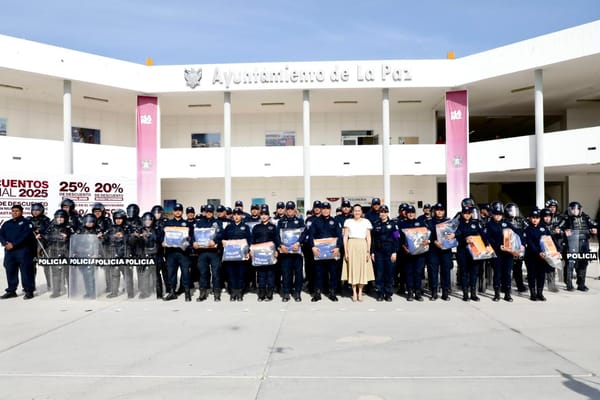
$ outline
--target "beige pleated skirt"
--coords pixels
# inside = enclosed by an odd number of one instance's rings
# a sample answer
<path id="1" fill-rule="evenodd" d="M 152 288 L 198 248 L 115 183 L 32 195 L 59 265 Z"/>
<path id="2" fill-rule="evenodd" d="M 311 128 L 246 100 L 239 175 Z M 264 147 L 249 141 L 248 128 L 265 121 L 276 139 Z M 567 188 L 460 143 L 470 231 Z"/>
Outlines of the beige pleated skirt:
<path id="1" fill-rule="evenodd" d="M 360 239 L 348 238 L 348 247 L 346 250 L 346 254 L 348 257 L 348 261 L 344 260 L 342 274 L 342 280 L 348 281 L 349 284 L 365 284 L 375 279 L 374 275 L 372 262 L 367 247 L 367 243 L 365 239 Z M 369 255 L 368 261 L 367 259 L 367 255 Z"/>

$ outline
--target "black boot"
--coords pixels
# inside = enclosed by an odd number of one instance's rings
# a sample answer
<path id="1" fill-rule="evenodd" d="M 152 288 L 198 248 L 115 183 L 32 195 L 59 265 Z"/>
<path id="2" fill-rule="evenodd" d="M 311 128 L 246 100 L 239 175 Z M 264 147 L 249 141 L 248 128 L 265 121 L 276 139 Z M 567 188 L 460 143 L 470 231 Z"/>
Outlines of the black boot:
<path id="1" fill-rule="evenodd" d="M 163 299 L 166 301 L 168 301 L 177 299 L 178 296 L 177 295 L 173 290 L 171 290 L 168 295 Z"/>
<path id="2" fill-rule="evenodd" d="M 471 300 L 476 301 L 480 301 L 480 299 L 477 295 L 477 290 L 474 286 L 472 289 L 471 287 Z"/>
<path id="3" fill-rule="evenodd" d="M 243 301 L 243 289 L 237 289 L 236 292 L 236 300 L 240 302 Z"/>
<path id="4" fill-rule="evenodd" d="M 162 299 L 163 295 L 163 288 L 162 283 L 158 282 L 157 281 L 156 294 L 157 299 Z"/>
<path id="5" fill-rule="evenodd" d="M 494 295 L 493 300 L 494 302 L 498 302 L 500 299 L 500 289 L 498 288 L 494 288 Z"/>
<path id="6" fill-rule="evenodd" d="M 407 290 L 407 296 L 406 294 L 407 301 L 413 301 L 414 299 L 414 295 L 412 290 L 410 289 Z"/>
<path id="7" fill-rule="evenodd" d="M 214 301 L 216 302 L 220 302 L 221 300 L 221 289 L 219 288 L 215 288 L 217 289 L 213 289 L 214 297 Z"/>
<path id="8" fill-rule="evenodd" d="M 431 295 L 430 300 L 433 301 L 437 300 L 438 298 L 438 287 L 432 287 L 431 291 Z"/>
<path id="9" fill-rule="evenodd" d="M 469 301 L 469 297 L 468 290 L 469 289 L 465 288 L 463 290 L 463 295 L 462 300 L 465 301 Z"/>
<path id="10" fill-rule="evenodd" d="M 546 301 L 546 299 L 543 295 L 543 287 L 537 289 L 537 300 L 542 301 Z"/>
<path id="11" fill-rule="evenodd" d="M 534 289 L 530 288 L 530 299 L 531 301 L 535 301 L 537 300 L 537 296 Z"/>
<path id="12" fill-rule="evenodd" d="M 207 299 L 207 289 L 202 289 L 202 287 L 199 291 L 199 296 L 196 301 L 201 302 Z"/>
<path id="13" fill-rule="evenodd" d="M 442 297 L 441 295 L 442 300 L 447 301 L 451 300 L 450 299 L 449 295 L 449 291 L 446 289 L 442 289 Z"/>
<path id="14" fill-rule="evenodd" d="M 511 296 L 511 289 L 509 288 L 507 288 L 505 292 L 504 300 L 510 302 L 514 301 L 513 300 L 513 298 Z"/>
<path id="15" fill-rule="evenodd" d="M 421 290 L 416 290 L 415 293 L 415 300 L 419 301 L 420 302 L 424 301 L 423 300 L 422 294 Z"/>
<path id="16" fill-rule="evenodd" d="M 293 297 L 296 302 L 301 302 L 301 294 L 300 292 L 296 292 Z"/>
<path id="17" fill-rule="evenodd" d="M 186 302 L 190 302 L 192 300 L 191 296 L 191 292 L 189 288 L 185 288 L 187 289 L 184 289 L 185 296 L 185 300 Z"/>
<path id="18" fill-rule="evenodd" d="M 257 294 L 257 301 L 260 302 L 264 301 L 266 296 L 265 293 L 265 289 L 261 288 L 259 288 Z"/>
<path id="19" fill-rule="evenodd" d="M 338 299 L 336 295 L 334 290 L 330 290 L 329 293 L 328 297 L 331 301 L 336 302 L 338 301 Z"/>
<path id="20" fill-rule="evenodd" d="M 321 300 L 322 299 L 321 295 L 320 290 L 315 290 L 315 291 L 311 299 L 311 302 L 317 302 Z"/>
<path id="21" fill-rule="evenodd" d="M 268 288 L 266 291 L 266 301 L 272 301 L 273 299 L 273 295 L 274 291 L 273 288 Z"/>

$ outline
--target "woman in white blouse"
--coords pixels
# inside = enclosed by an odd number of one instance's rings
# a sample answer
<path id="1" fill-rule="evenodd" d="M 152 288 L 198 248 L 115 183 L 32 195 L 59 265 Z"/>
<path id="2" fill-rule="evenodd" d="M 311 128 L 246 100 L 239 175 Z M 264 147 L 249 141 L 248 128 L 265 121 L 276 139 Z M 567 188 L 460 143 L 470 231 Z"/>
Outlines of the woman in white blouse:
<path id="1" fill-rule="evenodd" d="M 344 223 L 344 239 L 345 256 L 342 279 L 347 281 L 352 285 L 353 295 L 352 297 L 353 301 L 363 301 L 363 288 L 365 284 L 374 279 L 373 267 L 370 256 L 371 238 L 371 231 L 372 227 L 371 222 L 367 219 L 362 217 L 362 208 L 359 204 L 354 204 L 352 211 L 353 218 L 347 219 Z"/>

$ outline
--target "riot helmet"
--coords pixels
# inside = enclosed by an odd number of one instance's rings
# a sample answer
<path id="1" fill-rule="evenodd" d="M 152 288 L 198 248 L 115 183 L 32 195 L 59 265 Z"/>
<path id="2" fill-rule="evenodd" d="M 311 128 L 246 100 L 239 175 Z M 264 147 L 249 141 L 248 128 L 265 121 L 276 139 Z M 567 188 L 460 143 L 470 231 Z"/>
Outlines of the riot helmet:
<path id="1" fill-rule="evenodd" d="M 45 209 L 43 205 L 44 204 L 37 202 L 39 203 L 33 203 L 31 206 L 31 211 L 38 211 L 41 213 L 39 214 L 44 214 Z"/>
<path id="2" fill-rule="evenodd" d="M 558 208 L 559 204 L 557 200 L 553 199 L 550 199 L 545 202 L 545 207 L 548 208 L 552 207 L 553 206 L 557 208 Z"/>
<path id="3" fill-rule="evenodd" d="M 73 212 L 75 208 L 75 204 L 74 201 L 68 198 L 64 198 L 66 199 L 63 199 L 60 205 L 60 206 L 63 210 L 66 207 L 68 207 L 68 212 Z"/>
<path id="4" fill-rule="evenodd" d="M 520 216 L 519 208 L 516 204 L 512 203 L 508 203 L 505 208 L 505 214 L 506 216 L 511 218 L 515 218 Z"/>
<path id="5" fill-rule="evenodd" d="M 567 211 L 569 216 L 576 216 L 574 217 L 580 216 L 582 211 L 582 206 L 580 202 L 575 201 L 569 203 Z"/>
<path id="6" fill-rule="evenodd" d="M 112 214 L 114 224 L 115 222 L 116 224 L 116 220 L 119 219 L 123 221 L 123 223 L 126 219 L 127 215 L 124 210 L 120 209 L 116 209 Z"/>
<path id="7" fill-rule="evenodd" d="M 126 212 L 127 218 L 131 219 L 135 219 L 139 217 L 140 209 L 138 205 L 134 203 L 127 205 Z"/>
<path id="8" fill-rule="evenodd" d="M 461 202 L 461 208 L 468 207 L 475 207 L 475 203 L 473 199 L 471 198 L 464 198 Z"/>
<path id="9" fill-rule="evenodd" d="M 498 201 L 495 201 L 491 203 L 490 208 L 491 213 L 495 215 L 500 214 L 500 215 L 504 213 L 504 207 L 502 202 Z"/>
<path id="10" fill-rule="evenodd" d="M 99 202 L 97 202 L 93 204 L 92 208 L 92 212 L 99 211 L 101 211 L 103 215 L 105 211 L 105 206 L 101 203 Z"/>
<path id="11" fill-rule="evenodd" d="M 59 223 L 59 225 L 65 224 L 68 220 L 69 217 L 66 211 L 62 209 L 58 209 L 60 210 L 55 211 L 54 215 L 54 219 L 61 218 L 63 219 L 62 223 Z"/>
<path id="12" fill-rule="evenodd" d="M 143 214 L 141 218 L 143 223 L 144 227 L 151 227 L 154 225 L 155 219 L 154 215 L 150 212 L 147 212 Z"/>
<path id="13" fill-rule="evenodd" d="M 87 227 L 88 224 L 93 224 L 95 227 L 97 220 L 96 215 L 89 213 L 83 217 L 83 225 Z"/>

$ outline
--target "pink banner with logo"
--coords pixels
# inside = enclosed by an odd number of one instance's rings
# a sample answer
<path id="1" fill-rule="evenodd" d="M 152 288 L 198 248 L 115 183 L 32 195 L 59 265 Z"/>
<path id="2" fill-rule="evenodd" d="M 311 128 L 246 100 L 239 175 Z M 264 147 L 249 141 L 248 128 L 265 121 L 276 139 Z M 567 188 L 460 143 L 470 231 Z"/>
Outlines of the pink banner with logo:
<path id="1" fill-rule="evenodd" d="M 158 101 L 157 97 L 138 96 L 137 107 L 137 202 L 143 212 L 149 211 L 153 205 L 160 204 L 160 198 L 158 181 L 157 166 L 158 130 L 157 122 Z"/>
<path id="2" fill-rule="evenodd" d="M 446 92 L 445 110 L 446 130 L 446 170 L 447 192 L 447 210 L 449 217 L 461 209 L 461 200 L 469 196 L 469 178 L 467 152 L 468 144 L 468 95 L 466 90 Z"/>

